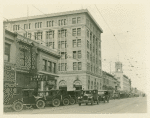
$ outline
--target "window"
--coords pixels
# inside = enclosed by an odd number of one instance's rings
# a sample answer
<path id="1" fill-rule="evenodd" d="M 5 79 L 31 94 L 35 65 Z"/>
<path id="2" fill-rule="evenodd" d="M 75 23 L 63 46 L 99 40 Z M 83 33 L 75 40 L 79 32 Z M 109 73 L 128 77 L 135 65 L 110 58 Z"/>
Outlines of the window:
<path id="1" fill-rule="evenodd" d="M 76 24 L 76 18 L 72 18 L 72 24 Z"/>
<path id="2" fill-rule="evenodd" d="M 99 50 L 99 57 L 101 57 L 101 52 Z"/>
<path id="3" fill-rule="evenodd" d="M 20 52 L 20 62 L 21 66 L 25 66 L 25 59 L 26 53 L 25 55 L 25 50 L 21 49 Z"/>
<path id="4" fill-rule="evenodd" d="M 78 59 L 76 58 L 80 59 L 82 57 L 81 52 L 81 50 L 77 51 L 73 51 L 73 59 Z"/>
<path id="5" fill-rule="evenodd" d="M 27 24 L 24 24 L 24 29 L 28 29 L 28 28 Z"/>
<path id="6" fill-rule="evenodd" d="M 82 68 L 82 63 L 80 62 L 78 62 L 78 70 L 81 70 Z"/>
<path id="7" fill-rule="evenodd" d="M 13 31 L 19 30 L 20 26 L 21 25 L 13 25 Z"/>
<path id="8" fill-rule="evenodd" d="M 73 40 L 73 47 L 81 47 L 81 39 L 76 39 L 78 40 Z"/>
<path id="9" fill-rule="evenodd" d="M 89 61 L 89 52 L 87 50 L 87 58 Z"/>
<path id="10" fill-rule="evenodd" d="M 76 29 L 72 29 L 72 36 L 76 36 Z"/>
<path id="11" fill-rule="evenodd" d="M 91 64 L 91 71 L 92 73 L 92 68 L 93 66 Z"/>
<path id="12" fill-rule="evenodd" d="M 41 28 L 42 26 L 42 22 L 36 22 L 35 24 L 35 28 Z"/>
<path id="13" fill-rule="evenodd" d="M 95 49 L 93 45 L 93 54 L 95 51 Z"/>
<path id="14" fill-rule="evenodd" d="M 96 55 L 98 55 L 98 52 L 96 48 Z"/>
<path id="15" fill-rule="evenodd" d="M 81 23 L 81 17 L 77 17 L 77 22 L 78 24 Z"/>
<path id="16" fill-rule="evenodd" d="M 62 38 L 67 37 L 67 30 L 65 29 L 63 30 L 58 30 L 58 38 Z"/>
<path id="17" fill-rule="evenodd" d="M 51 72 L 52 72 L 52 62 L 49 61 L 48 64 L 48 71 Z"/>
<path id="18" fill-rule="evenodd" d="M 47 60 L 43 59 L 43 71 L 46 71 Z"/>
<path id="19" fill-rule="evenodd" d="M 66 25 L 67 23 L 66 24 L 66 19 L 62 19 L 58 21 L 58 25 L 61 26 L 62 25 Z"/>
<path id="20" fill-rule="evenodd" d="M 51 65 L 52 63 L 52 73 L 56 73 L 56 63 L 52 62 Z"/>
<path id="21" fill-rule="evenodd" d="M 41 40 L 42 38 L 42 32 L 35 32 L 35 40 Z"/>
<path id="22" fill-rule="evenodd" d="M 51 47 L 49 48 L 54 49 L 55 47 L 54 46 L 54 42 L 47 42 L 47 47 Z"/>
<path id="23" fill-rule="evenodd" d="M 61 69 L 60 66 L 60 62 L 59 65 L 59 69 L 60 67 L 59 71 L 66 71 L 67 69 L 67 63 L 61 63 Z"/>
<path id="24" fill-rule="evenodd" d="M 99 66 L 101 66 L 101 60 L 99 60 Z"/>
<path id="25" fill-rule="evenodd" d="M 67 53 L 65 52 L 61 52 L 61 59 L 67 59 Z"/>
<path id="26" fill-rule="evenodd" d="M 81 28 L 76 28 L 78 29 L 75 28 L 73 29 L 72 30 L 72 36 L 81 36 Z M 77 33 L 77 34 L 76 35 L 76 33 Z"/>
<path id="27" fill-rule="evenodd" d="M 73 70 L 77 70 L 77 62 L 73 62 Z"/>
<path id="28" fill-rule="evenodd" d="M 90 71 L 90 63 L 87 63 L 87 70 Z"/>
<path id="29" fill-rule="evenodd" d="M 89 39 L 89 30 L 87 28 L 87 36 Z"/>
<path id="30" fill-rule="evenodd" d="M 9 62 L 10 60 L 10 44 L 5 43 L 5 50 L 4 61 L 5 61 Z"/>
<path id="31" fill-rule="evenodd" d="M 93 58 L 93 63 L 95 63 L 95 55 Z"/>
<path id="32" fill-rule="evenodd" d="M 31 23 L 27 24 L 24 24 L 24 29 L 30 29 L 31 27 Z"/>
<path id="33" fill-rule="evenodd" d="M 89 50 L 89 41 L 87 39 L 87 47 Z"/>
<path id="34" fill-rule="evenodd" d="M 73 40 L 73 47 L 76 47 L 76 40 Z"/>
<path id="35" fill-rule="evenodd" d="M 77 36 L 81 36 L 81 28 L 77 28 Z"/>
<path id="36" fill-rule="evenodd" d="M 76 51 L 73 51 L 73 59 L 76 59 L 77 53 Z"/>
<path id="37" fill-rule="evenodd" d="M 51 21 L 47 21 L 47 27 L 53 27 L 54 20 L 53 22 L 53 20 Z"/>
<path id="38" fill-rule="evenodd" d="M 78 59 L 82 58 L 81 57 L 81 51 L 82 50 L 78 51 Z"/>
<path id="39" fill-rule="evenodd" d="M 90 41 L 92 41 L 92 33 L 90 33 Z"/>
<path id="40" fill-rule="evenodd" d="M 26 32 L 25 34 L 24 32 L 24 37 L 30 38 L 31 40 L 31 33 L 28 33 L 28 37 Z"/>
<path id="41" fill-rule="evenodd" d="M 59 40 L 58 45 L 59 50 L 61 48 L 62 49 L 67 47 L 67 42 L 66 41 L 62 41 L 60 42 Z"/>
<path id="42" fill-rule="evenodd" d="M 90 44 L 90 51 L 92 51 L 92 44 Z"/>
<path id="43" fill-rule="evenodd" d="M 77 47 L 81 47 L 81 39 L 77 39 Z"/>
<path id="44" fill-rule="evenodd" d="M 91 89 L 93 89 L 93 81 L 91 81 Z"/>
<path id="45" fill-rule="evenodd" d="M 46 39 L 53 39 L 54 37 L 54 31 L 46 31 Z"/>
<path id="46" fill-rule="evenodd" d="M 90 60 L 92 63 L 92 54 L 90 54 Z"/>

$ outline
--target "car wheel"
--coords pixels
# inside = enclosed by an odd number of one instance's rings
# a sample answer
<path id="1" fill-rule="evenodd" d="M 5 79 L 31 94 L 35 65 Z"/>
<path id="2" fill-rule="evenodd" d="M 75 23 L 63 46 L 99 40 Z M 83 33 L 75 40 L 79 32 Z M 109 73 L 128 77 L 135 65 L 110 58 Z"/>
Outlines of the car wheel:
<path id="1" fill-rule="evenodd" d="M 13 106 L 13 110 L 19 112 L 17 111 L 21 111 L 23 108 L 23 103 L 19 101 L 18 101 L 14 103 Z"/>
<path id="2" fill-rule="evenodd" d="M 39 109 L 43 109 L 45 106 L 45 101 L 43 100 L 38 100 L 36 103 L 36 107 Z"/>
<path id="3" fill-rule="evenodd" d="M 69 105 L 69 101 L 66 97 L 63 101 L 63 105 L 65 106 Z"/>
<path id="4" fill-rule="evenodd" d="M 75 99 L 71 98 L 69 101 L 70 104 L 73 105 L 75 104 Z"/>
<path id="5" fill-rule="evenodd" d="M 52 101 L 52 105 L 55 107 L 61 106 L 60 105 L 60 100 L 59 99 L 55 99 Z"/>
<path id="6" fill-rule="evenodd" d="M 88 105 L 88 103 L 85 104 Z"/>
<path id="7" fill-rule="evenodd" d="M 81 106 L 81 103 L 79 103 L 79 106 Z"/>

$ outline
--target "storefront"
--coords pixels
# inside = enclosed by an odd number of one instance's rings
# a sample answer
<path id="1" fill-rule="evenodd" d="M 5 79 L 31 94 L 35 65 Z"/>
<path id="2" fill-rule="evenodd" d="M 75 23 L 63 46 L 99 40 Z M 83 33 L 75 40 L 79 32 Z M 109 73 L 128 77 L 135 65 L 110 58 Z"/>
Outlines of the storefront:
<path id="1" fill-rule="evenodd" d="M 73 86 L 75 89 L 76 90 L 82 90 L 82 84 L 80 80 L 75 80 L 73 84 Z"/>
<path id="2" fill-rule="evenodd" d="M 67 82 L 65 80 L 61 80 L 59 83 L 59 89 L 67 90 Z"/>
<path id="3" fill-rule="evenodd" d="M 56 85 L 57 79 L 56 81 L 55 76 L 43 74 L 39 74 L 39 75 L 32 76 L 30 80 L 30 84 L 33 83 L 37 83 L 37 87 L 38 91 L 43 91 L 47 90 L 56 89 L 56 87 L 57 83 Z"/>

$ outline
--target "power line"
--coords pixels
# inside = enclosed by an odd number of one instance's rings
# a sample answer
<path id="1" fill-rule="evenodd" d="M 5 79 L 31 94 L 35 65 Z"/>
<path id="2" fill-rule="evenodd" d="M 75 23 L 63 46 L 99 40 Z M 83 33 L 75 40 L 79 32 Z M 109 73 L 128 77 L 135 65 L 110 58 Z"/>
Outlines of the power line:
<path id="1" fill-rule="evenodd" d="M 32 6 L 42 13 L 48 17 L 47 15 L 43 13 L 43 12 L 33 5 Z"/>

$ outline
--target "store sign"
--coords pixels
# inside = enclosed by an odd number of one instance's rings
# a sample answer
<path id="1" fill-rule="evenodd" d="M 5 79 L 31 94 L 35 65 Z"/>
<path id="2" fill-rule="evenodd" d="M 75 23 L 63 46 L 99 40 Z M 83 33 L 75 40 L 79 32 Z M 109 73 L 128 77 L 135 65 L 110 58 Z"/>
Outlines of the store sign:
<path id="1" fill-rule="evenodd" d="M 32 81 L 49 81 L 50 78 L 46 75 L 36 75 L 34 76 L 33 76 L 29 79 Z"/>

